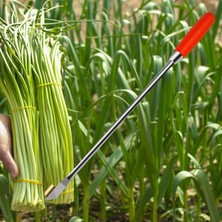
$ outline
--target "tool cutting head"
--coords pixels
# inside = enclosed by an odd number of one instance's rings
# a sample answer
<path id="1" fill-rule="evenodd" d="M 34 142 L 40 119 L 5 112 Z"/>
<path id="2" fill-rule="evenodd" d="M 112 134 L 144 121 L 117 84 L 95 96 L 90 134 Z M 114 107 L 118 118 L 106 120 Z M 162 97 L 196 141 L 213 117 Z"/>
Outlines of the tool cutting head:
<path id="1" fill-rule="evenodd" d="M 45 192 L 45 198 L 46 196 L 45 200 L 52 200 L 57 198 L 63 191 L 66 187 L 69 182 L 70 181 L 66 178 L 55 187 L 54 185 L 50 185 L 48 189 Z"/>

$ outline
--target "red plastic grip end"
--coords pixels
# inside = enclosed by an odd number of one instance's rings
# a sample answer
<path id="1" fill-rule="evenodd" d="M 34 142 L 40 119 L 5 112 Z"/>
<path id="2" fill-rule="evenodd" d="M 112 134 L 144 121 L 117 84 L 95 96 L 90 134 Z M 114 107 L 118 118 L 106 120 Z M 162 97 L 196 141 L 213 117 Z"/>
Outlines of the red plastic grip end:
<path id="1" fill-rule="evenodd" d="M 189 53 L 202 38 L 207 32 L 214 22 L 215 20 L 215 16 L 211 13 L 207 12 L 209 13 L 204 14 L 190 30 L 187 34 L 181 41 L 178 45 L 175 50 L 179 52 L 184 57 Z"/>

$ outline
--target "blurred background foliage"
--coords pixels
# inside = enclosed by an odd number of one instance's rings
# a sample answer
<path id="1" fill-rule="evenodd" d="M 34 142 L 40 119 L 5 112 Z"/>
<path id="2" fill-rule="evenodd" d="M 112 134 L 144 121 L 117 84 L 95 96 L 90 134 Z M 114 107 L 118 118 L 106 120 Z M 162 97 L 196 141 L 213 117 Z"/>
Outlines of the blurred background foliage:
<path id="1" fill-rule="evenodd" d="M 10 201 L 11 189 L 5 189 L 9 177 L 2 167 L 0 182 L 1 200 L 0 204 L 2 217 L 9 221 L 34 218 L 39 221 L 141 221 L 220 221 L 222 217 L 221 197 L 222 193 L 222 131 L 221 127 L 222 119 L 222 48 L 221 23 L 222 1 L 202 1 L 192 0 L 178 1 L 166 0 L 158 1 L 86 0 L 80 1 L 62 0 L 32 1 L 17 1 L 17 7 L 24 10 L 31 6 L 39 9 L 44 8 L 54 8 L 48 11 L 46 29 L 62 31 L 61 41 L 66 51 L 66 59 L 64 81 L 64 92 L 71 120 L 74 141 L 75 163 L 79 162 L 90 149 L 118 118 L 166 63 L 178 42 L 201 15 L 208 11 L 215 13 L 216 19 L 214 26 L 191 53 L 166 74 L 96 155 L 79 173 L 75 180 L 75 202 L 70 206 L 48 206 L 46 211 L 30 215 L 10 212 Z M 5 11 L 10 9 L 10 2 L 1 0 L 1 18 L 7 19 Z M 5 99 L 0 93 L 0 112 L 10 114 Z M 3 208 L 4 198 L 9 202 Z"/>

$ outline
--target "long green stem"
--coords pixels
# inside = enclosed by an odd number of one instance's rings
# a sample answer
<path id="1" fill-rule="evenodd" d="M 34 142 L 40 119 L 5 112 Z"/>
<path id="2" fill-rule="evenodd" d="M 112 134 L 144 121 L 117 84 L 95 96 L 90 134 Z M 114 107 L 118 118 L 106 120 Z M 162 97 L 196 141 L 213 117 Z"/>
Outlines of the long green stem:
<path id="1" fill-rule="evenodd" d="M 41 222 L 40 212 L 39 214 L 39 212 L 35 212 L 35 221 L 37 222 Z"/>
<path id="2" fill-rule="evenodd" d="M 130 186 L 128 191 L 129 193 L 129 212 L 130 222 L 133 222 L 135 217 L 135 208 L 134 193 L 134 187 L 132 186 Z"/>
<path id="3" fill-rule="evenodd" d="M 153 222 L 157 222 L 158 220 L 158 213 L 157 215 L 158 207 L 158 180 L 157 183 L 155 187 L 153 199 L 153 211 L 152 220 Z"/>
<path id="4" fill-rule="evenodd" d="M 184 189 L 184 209 L 185 209 L 184 213 L 184 217 L 183 221 L 186 222 L 188 222 L 188 212 L 187 211 L 189 210 L 188 205 L 188 200 L 187 202 L 188 195 L 187 197 L 186 186 Z"/>
<path id="5" fill-rule="evenodd" d="M 140 186 L 140 195 L 141 199 L 143 197 L 145 192 L 144 193 L 145 187 L 144 177 L 145 175 L 145 170 L 143 166 L 140 170 L 139 176 Z M 144 220 L 144 214 L 145 206 L 143 206 L 143 208 L 141 212 L 142 212 L 138 220 L 139 222 L 143 222 Z"/>
<path id="6" fill-rule="evenodd" d="M 84 184 L 83 187 L 83 191 L 84 195 L 83 200 L 83 218 L 84 222 L 88 222 L 89 220 L 89 184 Z"/>
<path id="7" fill-rule="evenodd" d="M 106 222 L 107 218 L 106 213 L 106 180 L 104 180 L 100 185 L 100 192 L 101 196 L 100 203 L 100 216 L 101 222 Z"/>

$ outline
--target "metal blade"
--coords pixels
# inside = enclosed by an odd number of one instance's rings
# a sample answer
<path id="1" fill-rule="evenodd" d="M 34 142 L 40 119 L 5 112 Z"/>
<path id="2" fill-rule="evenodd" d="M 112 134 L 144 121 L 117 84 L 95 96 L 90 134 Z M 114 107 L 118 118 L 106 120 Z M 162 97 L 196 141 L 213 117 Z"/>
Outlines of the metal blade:
<path id="1" fill-rule="evenodd" d="M 48 195 L 45 199 L 46 200 L 52 200 L 57 198 L 63 191 L 66 187 L 70 180 L 66 178 L 58 184 Z"/>

